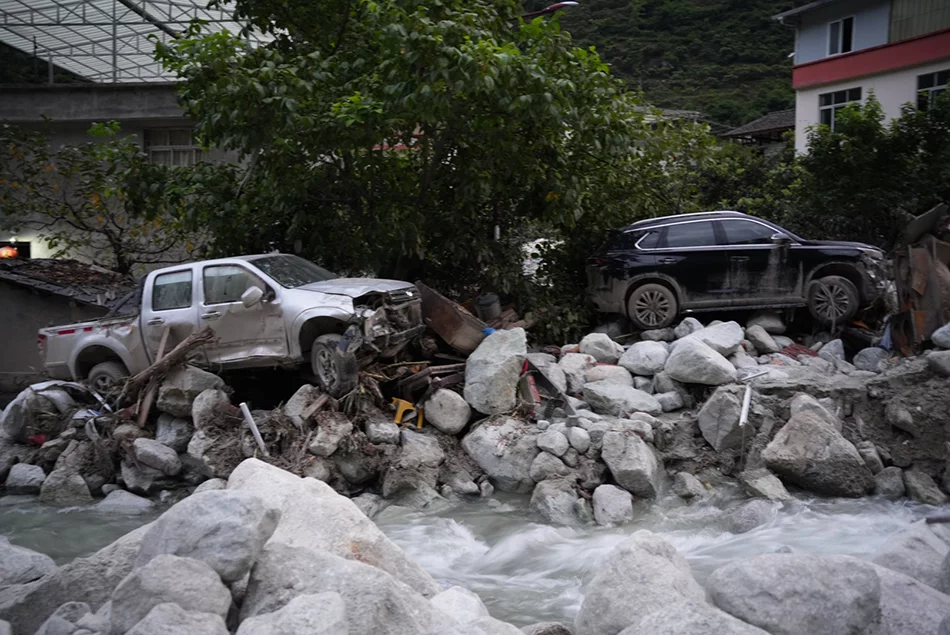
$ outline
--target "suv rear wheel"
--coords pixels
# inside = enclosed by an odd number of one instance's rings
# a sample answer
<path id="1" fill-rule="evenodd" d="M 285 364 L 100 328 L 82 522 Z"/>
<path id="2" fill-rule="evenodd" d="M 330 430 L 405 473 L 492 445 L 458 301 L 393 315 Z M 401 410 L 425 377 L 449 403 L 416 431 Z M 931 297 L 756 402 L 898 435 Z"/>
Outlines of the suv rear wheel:
<path id="1" fill-rule="evenodd" d="M 95 390 L 100 393 L 108 393 L 113 389 L 121 385 L 123 379 L 130 375 L 122 363 L 114 361 L 106 361 L 98 364 L 92 367 L 87 376 L 87 382 Z"/>
<path id="2" fill-rule="evenodd" d="M 311 353 L 312 372 L 316 377 L 318 386 L 332 397 L 339 398 L 351 392 L 358 385 L 358 365 L 355 355 L 340 350 L 339 345 L 342 336 L 336 334 L 327 334 L 319 337 L 313 342 Z"/>
<path id="3" fill-rule="evenodd" d="M 858 310 L 860 301 L 858 291 L 854 284 L 846 278 L 839 276 L 827 276 L 811 283 L 808 294 L 808 307 L 813 317 L 823 326 L 840 325 L 844 324 L 851 320 Z"/>
<path id="4" fill-rule="evenodd" d="M 649 283 L 636 288 L 629 297 L 627 305 L 628 316 L 635 326 L 643 330 L 648 330 L 664 328 L 672 324 L 678 313 L 678 304 L 674 292 L 661 284 Z"/>

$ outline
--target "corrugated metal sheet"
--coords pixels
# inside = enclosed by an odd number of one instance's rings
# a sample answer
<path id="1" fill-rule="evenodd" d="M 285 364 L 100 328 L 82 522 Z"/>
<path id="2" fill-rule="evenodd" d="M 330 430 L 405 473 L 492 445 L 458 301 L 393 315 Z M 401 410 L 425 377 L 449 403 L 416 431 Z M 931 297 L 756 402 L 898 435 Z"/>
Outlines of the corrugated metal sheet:
<path id="1" fill-rule="evenodd" d="M 241 25 L 233 21 L 229 10 L 207 9 L 207 3 L 201 0 L 0 0 L 0 41 L 14 47 L 95 82 L 122 82 L 167 81 L 173 78 L 154 60 L 155 40 L 166 42 L 172 39 L 172 34 L 183 31 L 193 19 L 206 20 L 211 29 L 240 31 Z"/>

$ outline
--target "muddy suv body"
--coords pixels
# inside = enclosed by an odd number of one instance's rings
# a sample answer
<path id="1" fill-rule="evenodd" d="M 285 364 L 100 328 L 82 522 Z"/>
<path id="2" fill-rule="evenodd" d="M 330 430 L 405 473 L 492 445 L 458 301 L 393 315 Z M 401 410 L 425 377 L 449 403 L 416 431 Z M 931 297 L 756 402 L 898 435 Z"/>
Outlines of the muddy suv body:
<path id="1" fill-rule="evenodd" d="M 641 330 L 667 327 L 682 313 L 713 310 L 796 307 L 807 306 L 814 317 L 825 326 L 851 320 L 859 309 L 872 303 L 884 293 L 883 254 L 873 246 L 850 242 L 806 240 L 768 221 L 736 212 L 709 212 L 643 220 L 614 233 L 587 265 L 589 297 L 596 311 L 626 315 Z"/>

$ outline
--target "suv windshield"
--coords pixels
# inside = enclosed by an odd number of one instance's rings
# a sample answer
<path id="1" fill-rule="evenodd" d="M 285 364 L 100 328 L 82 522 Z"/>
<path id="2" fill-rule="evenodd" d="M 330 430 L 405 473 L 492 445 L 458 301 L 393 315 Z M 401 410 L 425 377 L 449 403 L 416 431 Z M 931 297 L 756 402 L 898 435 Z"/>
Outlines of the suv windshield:
<path id="1" fill-rule="evenodd" d="M 339 278 L 339 276 L 317 265 L 297 256 L 291 255 L 275 255 L 271 256 L 264 256 L 250 260 L 255 266 L 286 288 L 295 288 L 309 284 Z"/>

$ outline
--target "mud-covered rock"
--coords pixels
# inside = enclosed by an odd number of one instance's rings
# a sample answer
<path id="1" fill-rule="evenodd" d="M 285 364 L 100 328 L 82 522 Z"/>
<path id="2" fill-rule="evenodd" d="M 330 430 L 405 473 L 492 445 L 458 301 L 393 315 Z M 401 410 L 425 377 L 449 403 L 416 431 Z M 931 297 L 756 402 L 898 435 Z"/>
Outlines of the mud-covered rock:
<path id="1" fill-rule="evenodd" d="M 643 341 L 633 344 L 620 358 L 618 364 L 634 375 L 651 376 L 663 370 L 669 354 L 669 346 L 663 342 L 649 341 Z"/>
<path id="2" fill-rule="evenodd" d="M 874 476 L 874 494 L 884 497 L 891 500 L 896 500 L 903 497 L 906 491 L 904 484 L 902 469 L 896 466 L 889 466 Z"/>
<path id="3" fill-rule="evenodd" d="M 584 385 L 582 392 L 584 398 L 598 414 L 620 416 L 636 412 L 645 412 L 649 414 L 658 414 L 662 412 L 662 407 L 654 396 L 629 386 L 625 386 L 607 381 L 599 381 Z"/>
<path id="4" fill-rule="evenodd" d="M 931 476 L 925 473 L 917 470 L 906 470 L 903 474 L 903 480 L 906 492 L 908 497 L 921 503 L 932 505 L 945 505 L 950 499 L 939 488 Z"/>
<path id="5" fill-rule="evenodd" d="M 591 333 L 583 338 L 580 343 L 579 348 L 580 353 L 592 356 L 597 362 L 607 364 L 617 364 L 620 357 L 624 352 L 623 347 L 612 340 L 607 334 L 601 333 Z"/>
<path id="6" fill-rule="evenodd" d="M 636 435 L 610 431 L 603 438 L 602 458 L 621 487 L 641 498 L 656 498 L 660 490 L 662 479 L 662 467 L 652 448 Z"/>
<path id="7" fill-rule="evenodd" d="M 735 381 L 737 372 L 734 366 L 723 356 L 702 342 L 695 338 L 695 334 L 679 340 L 667 361 L 663 370 L 671 379 L 688 384 L 721 385 Z"/>
<path id="8" fill-rule="evenodd" d="M 531 465 L 540 451 L 537 445 L 537 433 L 535 428 L 526 422 L 509 417 L 499 416 L 487 420 L 474 427 L 463 439 L 461 444 L 465 451 L 489 477 L 496 488 L 502 491 L 525 493 L 531 492 L 535 485 L 530 476 Z"/>
<path id="9" fill-rule="evenodd" d="M 471 416 L 471 408 L 464 398 L 456 392 L 446 389 L 439 389 L 424 403 L 426 421 L 443 433 L 454 435 L 458 434 L 468 423 Z"/>
<path id="10" fill-rule="evenodd" d="M 159 411 L 178 417 L 187 417 L 192 415 L 192 405 L 199 394 L 208 389 L 220 389 L 224 387 L 224 381 L 216 375 L 192 366 L 184 366 L 169 373 L 165 378 L 159 389 L 156 406 Z"/>
<path id="11" fill-rule="evenodd" d="M 567 479 L 550 479 L 538 483 L 535 487 L 528 506 L 551 523 L 561 525 L 569 525 L 576 524 L 578 520 L 574 513 L 574 507 L 578 497 L 572 482 Z"/>
<path id="12" fill-rule="evenodd" d="M 42 486 L 46 479 L 46 475 L 41 467 L 24 463 L 18 463 L 11 467 L 7 476 L 5 484 L 6 493 L 16 495 L 32 495 L 39 494 Z"/>

